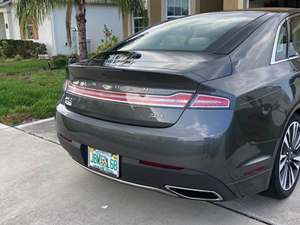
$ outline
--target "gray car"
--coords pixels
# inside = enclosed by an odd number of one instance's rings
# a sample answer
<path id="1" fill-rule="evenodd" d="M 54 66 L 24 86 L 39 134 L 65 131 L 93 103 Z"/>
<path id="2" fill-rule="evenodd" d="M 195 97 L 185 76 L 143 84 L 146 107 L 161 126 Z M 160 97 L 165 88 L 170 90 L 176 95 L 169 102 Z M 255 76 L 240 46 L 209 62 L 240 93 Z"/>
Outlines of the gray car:
<path id="1" fill-rule="evenodd" d="M 266 191 L 269 195 L 280 199 L 288 197 L 294 190 L 299 176 L 300 152 L 300 11 L 291 9 L 277 9 L 254 10 L 208 13 L 183 18 L 163 23 L 145 30 L 125 40 L 114 47 L 84 62 L 73 64 L 68 67 L 68 78 L 65 84 L 65 92 L 57 108 L 56 116 L 58 137 L 62 145 L 76 162 L 91 172 L 116 181 L 189 199 L 215 201 L 226 200 Z"/>

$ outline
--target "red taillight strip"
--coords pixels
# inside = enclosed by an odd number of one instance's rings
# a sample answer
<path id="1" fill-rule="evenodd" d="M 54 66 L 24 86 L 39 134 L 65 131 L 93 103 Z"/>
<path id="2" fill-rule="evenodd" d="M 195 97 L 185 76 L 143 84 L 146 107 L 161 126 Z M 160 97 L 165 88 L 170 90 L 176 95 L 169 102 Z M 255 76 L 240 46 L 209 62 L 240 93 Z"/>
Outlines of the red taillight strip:
<path id="1" fill-rule="evenodd" d="M 193 108 L 229 108 L 230 106 L 230 99 L 229 99 L 222 97 L 206 95 L 198 94 L 192 102 L 190 107 Z"/>
<path id="2" fill-rule="evenodd" d="M 104 101 L 124 103 L 137 105 L 152 106 L 165 107 L 169 107 L 184 108 L 191 99 L 193 94 L 189 93 L 178 93 L 171 95 L 167 96 L 155 95 L 148 95 L 129 93 L 118 92 L 99 90 L 83 87 L 82 87 L 69 83 L 67 87 L 67 92 L 82 96 L 88 97 Z"/>

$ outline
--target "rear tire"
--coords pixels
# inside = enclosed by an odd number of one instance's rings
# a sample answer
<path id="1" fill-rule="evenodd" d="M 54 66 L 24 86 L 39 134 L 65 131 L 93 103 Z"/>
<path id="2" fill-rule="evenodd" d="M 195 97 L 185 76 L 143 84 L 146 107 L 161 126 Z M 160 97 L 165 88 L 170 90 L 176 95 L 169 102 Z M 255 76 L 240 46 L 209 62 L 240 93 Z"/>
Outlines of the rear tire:
<path id="1" fill-rule="evenodd" d="M 266 194 L 274 198 L 279 199 L 283 199 L 289 197 L 295 189 L 299 177 L 300 159 L 300 117 L 297 113 L 291 118 L 285 131 L 279 146 L 275 160 L 271 179 L 269 188 L 266 192 Z"/>

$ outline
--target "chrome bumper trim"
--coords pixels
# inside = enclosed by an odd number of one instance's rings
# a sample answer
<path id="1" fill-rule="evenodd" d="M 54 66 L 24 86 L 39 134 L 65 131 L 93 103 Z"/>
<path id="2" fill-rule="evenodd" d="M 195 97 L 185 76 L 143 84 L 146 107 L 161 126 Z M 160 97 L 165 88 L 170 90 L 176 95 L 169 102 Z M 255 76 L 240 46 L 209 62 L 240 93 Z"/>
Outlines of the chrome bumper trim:
<path id="1" fill-rule="evenodd" d="M 223 199 L 223 197 L 219 194 L 214 191 L 205 190 L 197 189 L 186 188 L 182 187 L 167 185 L 165 185 L 165 188 L 171 192 L 182 198 L 193 200 L 206 201 L 214 201 L 212 202 L 218 201 L 222 201 Z M 178 189 L 187 190 L 206 193 L 213 193 L 213 194 L 218 197 L 215 199 L 211 199 L 197 198 L 189 197 L 181 194 L 173 190 L 172 191 L 172 187 L 174 189 Z"/>
<path id="2" fill-rule="evenodd" d="M 111 180 L 124 184 L 129 185 L 135 187 L 146 189 L 158 192 L 174 197 L 178 197 L 177 195 L 168 191 L 161 189 L 144 185 L 137 184 L 135 183 L 129 182 L 116 178 L 109 176 L 93 170 L 87 167 L 86 167 L 79 163 L 75 161 L 75 163 L 79 165 L 83 168 L 93 173 L 108 179 Z"/>

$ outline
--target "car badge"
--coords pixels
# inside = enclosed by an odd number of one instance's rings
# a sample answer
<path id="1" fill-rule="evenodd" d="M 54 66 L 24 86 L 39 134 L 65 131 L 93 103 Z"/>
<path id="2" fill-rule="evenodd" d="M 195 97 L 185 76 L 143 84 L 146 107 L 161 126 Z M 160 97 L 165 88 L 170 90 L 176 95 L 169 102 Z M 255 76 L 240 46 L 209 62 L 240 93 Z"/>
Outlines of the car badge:
<path id="1" fill-rule="evenodd" d="M 103 89 L 107 90 L 111 90 L 112 88 L 112 86 L 110 85 L 105 84 L 101 86 L 103 87 Z"/>

